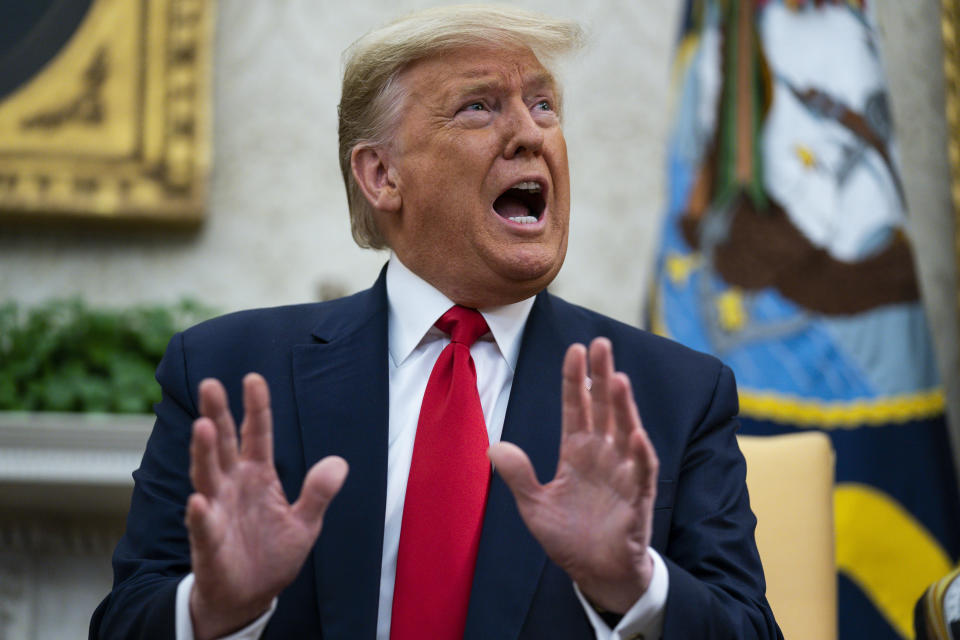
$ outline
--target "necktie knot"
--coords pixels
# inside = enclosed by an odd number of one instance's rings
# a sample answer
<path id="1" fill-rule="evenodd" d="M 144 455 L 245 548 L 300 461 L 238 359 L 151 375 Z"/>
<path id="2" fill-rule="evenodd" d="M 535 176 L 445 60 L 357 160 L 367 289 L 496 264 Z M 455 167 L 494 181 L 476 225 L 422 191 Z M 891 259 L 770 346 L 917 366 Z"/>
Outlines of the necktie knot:
<path id="1" fill-rule="evenodd" d="M 488 326 L 482 315 L 477 310 L 457 305 L 445 312 L 435 324 L 437 328 L 451 336 L 451 342 L 461 343 L 469 348 L 480 337 L 489 331 Z"/>

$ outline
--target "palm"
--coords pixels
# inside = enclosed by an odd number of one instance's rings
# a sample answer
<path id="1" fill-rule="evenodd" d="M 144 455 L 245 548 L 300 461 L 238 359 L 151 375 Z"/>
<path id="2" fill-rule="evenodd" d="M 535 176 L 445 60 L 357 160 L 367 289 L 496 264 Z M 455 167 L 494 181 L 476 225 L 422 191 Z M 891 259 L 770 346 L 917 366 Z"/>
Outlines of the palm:
<path id="1" fill-rule="evenodd" d="M 658 463 L 654 450 L 642 428 L 626 375 L 614 372 L 609 342 L 600 338 L 590 346 L 592 389 L 586 390 L 586 354 L 582 345 L 571 346 L 564 363 L 563 402 L 563 433 L 556 477 L 545 486 L 538 483 L 526 455 L 516 447 L 505 442 L 491 448 L 491 458 L 515 495 L 520 513 L 529 529 L 555 563 L 562 567 L 594 602 L 614 611 L 624 611 L 647 589 L 652 569 L 647 550 L 650 539 Z"/>
<path id="2" fill-rule="evenodd" d="M 226 478 L 214 496 L 207 496 L 211 503 L 209 518 L 209 549 L 195 549 L 192 557 L 195 574 L 205 579 L 209 577 L 236 592 L 235 598 L 242 601 L 251 599 L 253 585 L 275 592 L 291 580 L 290 570 L 299 567 L 318 532 L 311 525 L 291 516 L 291 509 L 282 493 L 274 471 L 253 462 L 239 462 L 231 478 Z M 208 586 L 200 582 L 200 588 Z"/>
<path id="3" fill-rule="evenodd" d="M 242 425 L 240 447 L 222 386 L 215 380 L 204 381 L 200 388 L 202 417 L 196 421 L 191 449 L 191 476 L 197 492 L 188 500 L 187 521 L 190 537 L 192 565 L 196 580 L 190 603 L 197 637 L 219 635 L 253 619 L 268 607 L 271 600 L 294 579 L 319 533 L 324 510 L 343 482 L 347 467 L 340 458 L 328 458 L 316 464 L 306 478 L 300 499 L 292 505 L 287 502 L 273 465 L 272 427 L 266 383 L 259 376 L 251 375 L 244 380 L 245 419 Z"/>

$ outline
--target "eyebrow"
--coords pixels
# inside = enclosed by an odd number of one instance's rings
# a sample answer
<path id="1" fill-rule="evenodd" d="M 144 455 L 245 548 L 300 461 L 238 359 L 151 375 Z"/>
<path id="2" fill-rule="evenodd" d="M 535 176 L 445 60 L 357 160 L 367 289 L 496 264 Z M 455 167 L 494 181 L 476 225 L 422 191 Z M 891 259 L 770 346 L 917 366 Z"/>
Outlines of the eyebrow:
<path id="1" fill-rule="evenodd" d="M 491 71 L 480 69 L 463 74 L 463 79 L 478 79 L 474 82 L 457 87 L 451 92 L 458 95 L 488 92 L 500 85 L 498 75 Z M 556 92 L 557 86 L 554 76 L 544 69 L 523 76 L 523 85 L 528 88 L 539 89 L 548 88 Z"/>
<path id="2" fill-rule="evenodd" d="M 532 86 L 536 88 L 541 88 L 548 87 L 552 90 L 556 90 L 557 86 L 556 80 L 552 74 L 546 70 L 542 70 L 525 76 L 524 80 L 524 84 L 528 86 Z"/>

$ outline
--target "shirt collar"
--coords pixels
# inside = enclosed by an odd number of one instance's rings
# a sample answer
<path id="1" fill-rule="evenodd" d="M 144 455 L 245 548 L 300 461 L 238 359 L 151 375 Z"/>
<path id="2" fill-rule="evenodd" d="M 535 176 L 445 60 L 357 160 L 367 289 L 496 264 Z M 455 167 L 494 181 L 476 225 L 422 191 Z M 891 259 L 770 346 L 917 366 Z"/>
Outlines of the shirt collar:
<path id="1" fill-rule="evenodd" d="M 387 268 L 386 281 L 388 304 L 388 338 L 390 355 L 395 365 L 400 365 L 415 349 L 440 316 L 455 304 L 431 285 L 408 269 L 395 255 L 391 255 Z M 531 297 L 519 302 L 503 306 L 480 309 L 498 348 L 512 371 L 516 368 L 524 326 L 534 303 L 535 298 Z"/>

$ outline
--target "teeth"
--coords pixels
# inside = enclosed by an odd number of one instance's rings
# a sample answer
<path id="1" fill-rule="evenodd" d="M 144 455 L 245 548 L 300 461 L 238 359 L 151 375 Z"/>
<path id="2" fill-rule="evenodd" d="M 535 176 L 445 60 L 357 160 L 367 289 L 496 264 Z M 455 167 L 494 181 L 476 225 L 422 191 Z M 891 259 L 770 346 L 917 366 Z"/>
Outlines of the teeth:
<path id="1" fill-rule="evenodd" d="M 513 186 L 512 188 L 517 190 L 528 191 L 533 193 L 537 193 L 541 191 L 541 187 L 538 183 L 531 181 L 527 181 L 525 182 L 521 182 Z"/>
<path id="2" fill-rule="evenodd" d="M 531 224 L 537 222 L 537 218 L 533 216 L 518 216 L 516 217 L 509 217 L 508 219 L 514 222 L 521 224 Z"/>

